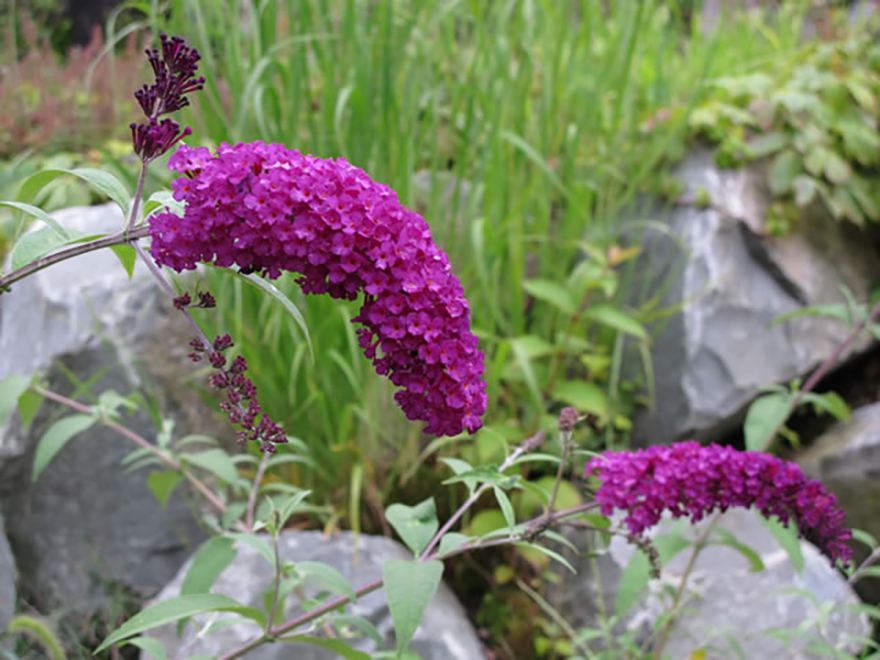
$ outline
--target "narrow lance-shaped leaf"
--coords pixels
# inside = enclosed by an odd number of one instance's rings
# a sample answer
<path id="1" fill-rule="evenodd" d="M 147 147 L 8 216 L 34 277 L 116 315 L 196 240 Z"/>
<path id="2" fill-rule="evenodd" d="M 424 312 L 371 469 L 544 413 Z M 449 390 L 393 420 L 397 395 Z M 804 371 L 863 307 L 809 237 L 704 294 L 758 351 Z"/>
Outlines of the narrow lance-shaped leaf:
<path id="1" fill-rule="evenodd" d="M 388 560 L 383 567 L 383 574 L 385 591 L 395 628 L 398 653 L 403 652 L 409 645 L 422 619 L 426 608 L 436 592 L 443 574 L 443 563 L 437 560 L 422 563 L 414 561 Z"/>
<path id="2" fill-rule="evenodd" d="M 40 440 L 35 453 L 32 474 L 33 481 L 37 480 L 42 472 L 56 455 L 72 438 L 86 430 L 94 424 L 96 420 L 93 415 L 73 415 L 61 419 L 54 423 Z"/>
<path id="3" fill-rule="evenodd" d="M 266 620 L 264 613 L 255 608 L 243 606 L 232 598 L 217 594 L 192 594 L 179 596 L 156 604 L 142 611 L 130 619 L 105 639 L 95 651 L 96 655 L 113 645 L 138 634 L 181 619 L 212 611 L 225 611 L 232 612 L 253 620 L 265 628 Z"/>
<path id="4" fill-rule="evenodd" d="M 42 170 L 32 175 L 22 183 L 18 197 L 21 202 L 31 202 L 47 184 L 60 176 L 67 174 L 78 177 L 116 203 L 122 211 L 123 215 L 128 215 L 131 196 L 123 183 L 106 171 L 90 168 L 78 168 L 74 169 L 52 168 Z"/>

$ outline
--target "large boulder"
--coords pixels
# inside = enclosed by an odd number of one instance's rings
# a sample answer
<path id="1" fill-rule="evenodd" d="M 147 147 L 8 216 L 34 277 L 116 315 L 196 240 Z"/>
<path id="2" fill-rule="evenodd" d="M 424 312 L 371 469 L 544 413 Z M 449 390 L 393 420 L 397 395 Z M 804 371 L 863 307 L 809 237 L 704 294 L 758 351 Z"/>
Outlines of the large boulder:
<path id="1" fill-rule="evenodd" d="M 343 532 L 330 539 L 315 531 L 289 531 L 282 534 L 279 543 L 279 553 L 283 562 L 319 561 L 334 567 L 356 587 L 381 579 L 383 563 L 390 559 L 408 559 L 412 556 L 399 544 L 389 538 L 363 535 L 356 537 L 350 532 Z M 484 660 L 484 654 L 475 632 L 461 606 L 447 586 L 442 584 L 429 606 L 410 646 L 422 660 Z M 196 617 L 179 638 L 175 624 L 148 633 L 162 642 L 169 658 L 204 654 L 214 657 L 227 653 L 258 637 L 262 631 L 255 623 L 246 621 L 218 628 L 201 637 L 197 636 L 210 615 Z M 272 586 L 273 568 L 252 546 L 237 543 L 237 557 L 215 582 L 211 593 L 227 595 L 246 605 L 263 609 L 265 592 Z M 383 591 L 379 590 L 360 598 L 346 609 L 347 613 L 363 617 L 373 623 L 385 640 L 388 647 L 393 648 L 393 624 Z M 295 657 L 299 660 L 331 660 L 338 657 L 335 653 L 310 645 L 273 644 L 260 647 L 246 656 L 253 660 L 279 660 Z M 154 602 L 160 602 L 177 596 L 191 564 L 187 563 Z M 349 640 L 353 647 L 366 651 L 375 651 L 375 642 L 367 638 Z M 290 598 L 286 610 L 285 618 L 293 617 L 298 610 L 294 598 Z"/>
<path id="2" fill-rule="evenodd" d="M 704 149 L 688 157 L 676 171 L 686 190 L 683 199 L 692 201 L 672 207 L 646 206 L 636 225 L 650 227 L 637 235 L 643 254 L 632 290 L 662 296 L 662 305 L 682 308 L 658 330 L 653 352 L 656 406 L 635 418 L 634 437 L 638 444 L 666 444 L 688 437 L 714 440 L 740 426 L 747 405 L 763 387 L 803 376 L 825 360 L 851 331 L 845 323 L 829 318 L 805 317 L 774 325 L 779 316 L 813 305 L 845 302 L 841 289 L 846 286 L 859 300 L 866 300 L 871 286 L 880 280 L 880 261 L 870 239 L 851 225 L 835 221 L 817 207 L 806 210 L 791 233 L 781 239 L 768 236 L 764 228 L 765 211 L 771 200 L 761 168 L 722 171 L 715 166 L 712 153 Z M 713 202 L 705 209 L 697 201 L 707 196 Z M 864 343 L 856 343 L 850 352 L 866 347 Z"/>
<path id="3" fill-rule="evenodd" d="M 0 503 L 20 574 L 20 591 L 44 612 L 55 608 L 86 617 L 102 606 L 109 592 L 123 590 L 144 598 L 154 595 L 174 574 L 203 534 L 181 492 L 161 508 L 146 485 L 147 469 L 130 474 L 120 463 L 136 446 L 113 430 L 97 424 L 68 443 L 33 484 L 30 469 L 38 441 L 56 419 L 71 412 L 46 402 L 30 426 L 23 430 L 17 415 L 0 432 Z M 174 311 L 143 265 L 138 262 L 131 281 L 111 251 L 104 250 L 54 265 L 19 283 L 0 298 L 0 377 L 42 372 L 51 390 L 83 400 L 111 389 L 123 396 L 139 391 L 160 411 L 176 422 L 176 433 L 211 432 L 211 413 L 186 383 L 191 374 L 186 359 L 185 319 Z M 69 209 L 54 215 L 62 225 L 90 233 L 117 232 L 124 224 L 117 206 L 105 206 Z M 156 425 L 146 409 L 123 417 L 121 423 L 149 440 L 156 438 Z"/>
<path id="4" fill-rule="evenodd" d="M 744 657 L 753 660 L 773 660 L 784 657 L 801 660 L 828 657 L 828 653 L 803 651 L 809 644 L 826 642 L 833 649 L 854 654 L 862 648 L 859 639 L 870 638 L 871 627 L 865 616 L 853 611 L 860 602 L 847 581 L 811 543 L 800 541 L 804 562 L 802 573 L 796 572 L 788 556 L 753 511 L 732 510 L 719 517 L 718 526 L 756 553 L 765 568 L 757 573 L 743 552 L 725 544 L 708 545 L 698 556 L 683 594 L 681 614 L 673 625 L 663 651 L 663 658 L 690 658 L 695 651 L 706 649 L 709 658 Z M 604 598 L 604 610 L 613 615 L 620 590 L 628 588 L 620 580 L 636 549 L 620 537 L 615 537 L 607 551 L 596 559 L 571 556 L 578 571 L 577 577 L 568 577 L 549 593 L 551 602 L 574 627 L 596 627 L 603 607 L 598 598 Z M 651 583 L 647 595 L 627 612 L 618 634 L 628 629 L 640 643 L 657 643 L 660 617 L 669 610 L 691 556 L 691 546 L 684 549 L 662 569 L 661 578 Z M 665 521 L 654 530 L 655 536 L 675 533 L 693 541 L 701 536 L 708 521 L 693 526 Z M 728 640 L 732 639 L 740 645 L 742 655 L 738 655 Z M 828 602 L 837 604 L 829 613 L 821 611 Z"/>

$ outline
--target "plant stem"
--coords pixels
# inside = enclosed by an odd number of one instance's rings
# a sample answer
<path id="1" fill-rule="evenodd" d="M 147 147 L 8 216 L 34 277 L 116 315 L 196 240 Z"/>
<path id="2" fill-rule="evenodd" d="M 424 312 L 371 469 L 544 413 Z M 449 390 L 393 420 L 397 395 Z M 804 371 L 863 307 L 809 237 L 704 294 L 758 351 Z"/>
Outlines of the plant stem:
<path id="1" fill-rule="evenodd" d="M 311 611 L 302 614 L 276 628 L 272 628 L 260 637 L 225 655 L 218 660 L 234 660 L 288 632 L 308 623 L 346 604 L 351 599 L 347 596 L 340 596 Z M 444 559 L 458 555 L 468 551 L 498 546 L 518 542 L 528 537 L 531 529 L 527 529 L 521 534 L 513 537 L 492 539 L 482 542 L 478 541 L 455 549 L 444 556 Z M 592 502 L 550 514 L 550 518 L 555 522 L 596 508 L 598 504 Z M 355 594 L 358 598 L 382 587 L 384 582 L 380 579 L 363 586 L 356 590 Z M 532 521 L 527 527 L 542 524 L 546 516 L 542 515 Z M 438 552 L 418 560 L 425 561 L 439 559 Z"/>
<path id="2" fill-rule="evenodd" d="M 558 468 L 554 482 L 553 488 L 550 499 L 545 510 L 545 514 L 549 515 L 552 510 L 556 500 L 560 486 L 569 452 L 572 433 L 570 430 L 561 432 L 563 445 Z"/>
<path id="3" fill-rule="evenodd" d="M 482 483 L 446 522 L 429 543 L 419 558 L 420 562 L 425 560 L 442 538 L 479 498 L 483 493 L 491 487 L 488 483 Z M 512 466 L 522 454 L 531 451 L 533 447 L 538 446 L 542 443 L 545 434 L 542 430 L 520 444 L 498 468 L 498 472 L 502 473 Z"/>
<path id="4" fill-rule="evenodd" d="M 145 183 L 146 175 L 147 175 L 148 163 L 144 162 L 141 169 L 136 190 L 130 211 L 126 231 L 130 232 L 134 228 L 138 213 Z"/>
<path id="5" fill-rule="evenodd" d="M 97 250 L 118 245 L 134 243 L 139 239 L 148 236 L 150 228 L 146 225 L 140 225 L 127 232 L 122 232 L 85 243 L 79 244 L 43 257 L 14 271 L 0 278 L 0 293 L 7 291 L 12 284 L 25 278 L 53 264 Z"/>
<path id="6" fill-rule="evenodd" d="M 282 569 L 279 550 L 278 534 L 281 530 L 277 530 L 273 537 L 273 544 L 275 564 L 275 572 L 273 598 L 268 620 L 267 619 L 266 629 L 267 633 L 271 629 L 274 623 L 277 610 L 280 587 L 281 575 Z M 264 456 L 268 456 L 268 452 L 264 452 Z"/>
<path id="7" fill-rule="evenodd" d="M 221 514 L 225 513 L 228 507 L 205 484 L 178 462 L 141 436 L 127 428 L 109 419 L 101 417 L 98 421 L 105 426 L 114 430 L 152 453 L 170 468 L 181 473 Z M 88 406 L 37 385 L 31 385 L 30 389 L 41 396 L 66 406 L 83 414 L 93 415 L 93 410 Z M 247 528 L 239 521 L 238 525 L 241 532 L 248 532 Z"/>
<path id="8" fill-rule="evenodd" d="M 660 636 L 652 654 L 653 660 L 660 660 L 662 651 L 668 639 L 675 616 L 676 611 L 681 603 L 688 580 L 695 566 L 697 558 L 707 544 L 709 537 L 722 514 L 719 512 L 714 515 L 712 520 L 707 524 L 705 529 L 694 543 L 694 547 L 684 571 L 670 610 L 670 615 L 662 628 Z M 645 645 L 650 641 L 650 636 Z"/>
<path id="9" fill-rule="evenodd" d="M 259 464 L 248 499 L 246 513 L 246 525 L 249 530 L 253 531 L 254 521 L 254 515 L 256 507 L 257 495 L 271 455 L 269 452 L 264 452 Z"/>
<path id="10" fill-rule="evenodd" d="M 858 323 L 850 334 L 839 344 L 828 358 L 813 372 L 804 385 L 795 395 L 790 403 L 788 412 L 768 436 L 764 444 L 764 450 L 768 448 L 785 423 L 801 402 L 804 395 L 812 391 L 824 377 L 835 365 L 849 347 L 868 326 L 880 317 L 880 301 L 878 301 L 867 316 Z"/>

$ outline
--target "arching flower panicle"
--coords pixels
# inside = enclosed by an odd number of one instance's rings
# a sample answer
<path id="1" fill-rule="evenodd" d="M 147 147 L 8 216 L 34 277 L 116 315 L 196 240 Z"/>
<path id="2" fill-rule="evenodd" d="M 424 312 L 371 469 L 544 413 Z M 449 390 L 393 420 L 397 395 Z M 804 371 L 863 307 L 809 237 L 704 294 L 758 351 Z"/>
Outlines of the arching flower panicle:
<path id="1" fill-rule="evenodd" d="M 377 370 L 402 389 L 394 396 L 409 419 L 426 421 L 426 433 L 446 436 L 479 429 L 486 406 L 483 356 L 470 329 L 469 304 L 445 254 L 434 243 L 426 220 L 401 204 L 391 188 L 373 181 L 361 170 L 342 160 L 324 160 L 276 145 L 257 143 L 220 146 L 213 155 L 207 149 L 182 146 L 171 158 L 168 166 L 186 176 L 173 181 L 174 197 L 187 205 L 184 217 L 168 212 L 151 216 L 152 255 L 158 263 L 179 270 L 192 269 L 201 261 L 277 278 L 283 270 L 301 274 L 298 280 L 304 291 L 351 300 L 364 293 L 362 308 L 354 320 L 363 326 L 358 332 L 360 345 Z"/>
<path id="2" fill-rule="evenodd" d="M 595 476 L 601 483 L 594 497 L 606 516 L 617 510 L 626 511 L 625 525 L 636 535 L 657 524 L 665 512 L 697 522 L 713 511 L 724 511 L 731 507 L 753 507 L 766 517 L 776 516 L 785 524 L 795 521 L 802 536 L 813 543 L 832 560 L 850 561 L 852 552 L 848 544 L 852 533 L 844 527 L 845 513 L 837 507 L 836 500 L 820 482 L 808 479 L 798 466 L 762 452 L 736 450 L 716 445 L 702 446 L 695 442 L 684 442 L 669 446 L 656 446 L 636 451 L 609 452 L 590 461 L 585 467 L 585 477 Z"/>

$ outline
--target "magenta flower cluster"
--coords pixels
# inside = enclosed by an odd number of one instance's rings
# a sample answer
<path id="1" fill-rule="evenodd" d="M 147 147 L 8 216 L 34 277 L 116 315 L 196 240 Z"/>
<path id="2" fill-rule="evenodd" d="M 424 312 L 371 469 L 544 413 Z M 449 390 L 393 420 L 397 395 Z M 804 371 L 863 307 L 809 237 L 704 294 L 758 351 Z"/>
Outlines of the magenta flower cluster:
<path id="1" fill-rule="evenodd" d="M 168 118 L 158 121 L 158 117 L 178 110 L 189 105 L 187 94 L 203 89 L 205 81 L 203 77 L 195 78 L 200 56 L 197 50 L 187 46 L 182 38 L 161 34 L 161 52 L 155 48 L 145 50 L 156 78 L 152 84 L 134 93 L 136 98 L 148 121 L 130 124 L 134 150 L 146 164 L 170 150 L 178 141 L 192 132 L 189 126 L 182 131 L 178 122 Z"/>
<path id="2" fill-rule="evenodd" d="M 605 516 L 617 509 L 627 512 L 625 523 L 634 536 L 657 524 L 665 511 L 676 517 L 688 516 L 694 523 L 716 510 L 723 511 L 731 507 L 753 507 L 765 516 L 776 516 L 785 524 L 792 520 L 797 524 L 801 535 L 813 543 L 830 558 L 848 563 L 853 555 L 848 543 L 852 534 L 844 526 L 845 514 L 837 506 L 835 497 L 818 481 L 807 479 L 798 466 L 765 453 L 750 451 L 742 452 L 718 445 L 702 446 L 695 442 L 686 442 L 668 446 L 654 446 L 644 450 L 612 452 L 591 460 L 586 466 L 585 477 L 592 475 L 602 481 L 595 496 Z"/>
<path id="3" fill-rule="evenodd" d="M 426 421 L 426 433 L 446 436 L 479 429 L 486 404 L 483 356 L 470 329 L 468 302 L 446 256 L 433 242 L 427 223 L 420 215 L 404 207 L 390 187 L 372 181 L 362 170 L 340 159 L 327 161 L 276 145 L 257 143 L 220 146 L 213 155 L 207 148 L 180 147 L 168 166 L 186 176 L 173 181 L 174 197 L 187 205 L 184 217 L 168 212 L 151 216 L 152 255 L 158 263 L 178 270 L 193 269 L 198 262 L 213 262 L 220 266 L 239 266 L 243 272 L 258 272 L 275 279 L 283 270 L 301 274 L 298 281 L 306 293 L 327 293 L 335 298 L 354 299 L 363 291 L 364 301 L 358 317 L 360 345 L 379 373 L 401 388 L 394 396 L 409 419 Z"/>

